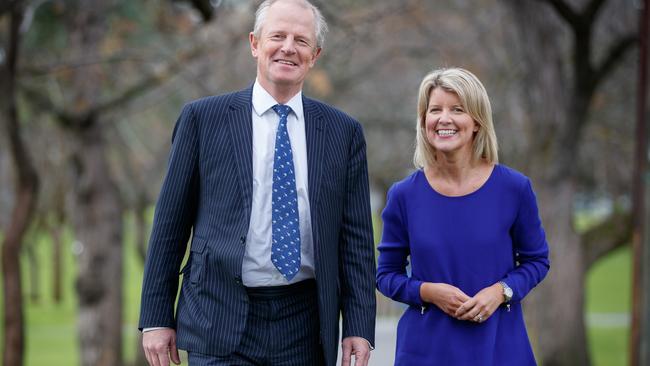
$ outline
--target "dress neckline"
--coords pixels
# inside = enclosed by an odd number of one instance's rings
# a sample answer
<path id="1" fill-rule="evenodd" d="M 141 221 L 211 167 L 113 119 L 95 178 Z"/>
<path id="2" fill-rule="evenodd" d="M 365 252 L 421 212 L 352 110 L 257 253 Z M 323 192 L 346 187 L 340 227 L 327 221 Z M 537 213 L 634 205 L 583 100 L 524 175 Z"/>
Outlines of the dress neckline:
<path id="1" fill-rule="evenodd" d="M 498 168 L 499 168 L 499 164 L 495 164 L 492 169 L 487 179 L 483 184 L 473 191 L 466 194 L 461 195 L 457 196 L 451 196 L 443 194 L 439 192 L 431 185 L 426 176 L 424 169 L 419 169 L 418 174 L 420 175 L 428 189 L 436 195 L 444 198 L 451 199 L 460 199 L 470 197 L 479 193 L 487 187 L 494 180 L 495 174 Z"/>

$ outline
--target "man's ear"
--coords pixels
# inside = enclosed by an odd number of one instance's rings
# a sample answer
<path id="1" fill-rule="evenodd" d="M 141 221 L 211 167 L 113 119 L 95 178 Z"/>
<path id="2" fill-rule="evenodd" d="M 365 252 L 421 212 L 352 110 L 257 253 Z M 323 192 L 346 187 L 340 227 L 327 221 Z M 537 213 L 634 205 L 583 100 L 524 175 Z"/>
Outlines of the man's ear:
<path id="1" fill-rule="evenodd" d="M 317 47 L 314 53 L 310 63 L 310 67 L 313 67 L 315 64 L 317 60 L 320 56 L 322 49 L 321 47 Z"/>
<path id="2" fill-rule="evenodd" d="M 249 35 L 249 40 L 252 56 L 256 58 L 257 57 L 258 43 L 259 43 L 253 32 L 250 32 Z"/>

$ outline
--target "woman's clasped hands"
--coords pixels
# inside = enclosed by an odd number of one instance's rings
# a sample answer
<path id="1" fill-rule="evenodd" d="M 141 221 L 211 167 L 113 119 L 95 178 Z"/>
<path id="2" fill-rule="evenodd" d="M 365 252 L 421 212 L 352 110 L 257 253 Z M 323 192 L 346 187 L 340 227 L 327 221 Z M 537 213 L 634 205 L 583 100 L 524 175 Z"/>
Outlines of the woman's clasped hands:
<path id="1" fill-rule="evenodd" d="M 504 301 L 503 292 L 501 285 L 497 283 L 483 289 L 474 296 L 470 297 L 461 290 L 455 286 L 443 283 L 427 283 L 422 284 L 420 288 L 421 298 L 425 301 L 435 305 L 448 315 L 459 320 L 473 321 L 480 323 L 486 321 Z"/>

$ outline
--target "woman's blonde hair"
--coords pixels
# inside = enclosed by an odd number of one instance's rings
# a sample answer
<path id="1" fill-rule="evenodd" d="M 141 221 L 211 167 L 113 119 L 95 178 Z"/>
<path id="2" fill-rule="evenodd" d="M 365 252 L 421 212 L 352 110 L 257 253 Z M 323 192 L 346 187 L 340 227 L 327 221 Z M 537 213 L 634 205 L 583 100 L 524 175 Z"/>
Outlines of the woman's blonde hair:
<path id="1" fill-rule="evenodd" d="M 479 130 L 475 133 L 473 143 L 473 159 L 478 160 L 483 159 L 490 163 L 498 163 L 498 145 L 493 123 L 491 105 L 485 88 L 476 76 L 467 70 L 460 68 L 441 68 L 431 72 L 424 77 L 419 88 L 417 111 L 416 136 L 416 146 L 413 161 L 416 168 L 422 168 L 426 166 L 435 164 L 435 148 L 427 141 L 425 123 L 429 100 L 432 91 L 437 88 L 456 94 L 465 110 L 479 126 Z"/>

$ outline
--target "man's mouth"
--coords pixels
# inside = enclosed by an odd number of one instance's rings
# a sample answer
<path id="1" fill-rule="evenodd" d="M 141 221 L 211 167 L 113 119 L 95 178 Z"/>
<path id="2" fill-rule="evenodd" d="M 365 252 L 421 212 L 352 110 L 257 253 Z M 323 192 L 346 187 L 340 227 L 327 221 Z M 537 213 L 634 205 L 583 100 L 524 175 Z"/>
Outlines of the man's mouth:
<path id="1" fill-rule="evenodd" d="M 275 60 L 275 62 L 290 66 L 297 66 L 297 64 L 291 61 L 285 60 Z"/>

